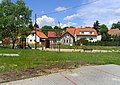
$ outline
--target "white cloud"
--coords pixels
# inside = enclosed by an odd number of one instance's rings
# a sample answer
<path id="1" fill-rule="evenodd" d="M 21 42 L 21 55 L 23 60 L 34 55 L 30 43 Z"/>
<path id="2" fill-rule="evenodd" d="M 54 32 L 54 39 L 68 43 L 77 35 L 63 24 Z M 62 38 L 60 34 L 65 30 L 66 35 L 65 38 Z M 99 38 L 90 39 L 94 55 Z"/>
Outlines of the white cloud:
<path id="1" fill-rule="evenodd" d="M 57 7 L 55 10 L 55 11 L 60 12 L 60 11 L 64 11 L 68 8 L 62 7 Z"/>
<path id="2" fill-rule="evenodd" d="M 90 25 L 88 26 L 93 26 L 93 24 L 96 20 L 100 20 L 98 21 L 102 24 L 106 24 L 110 27 L 114 21 L 115 22 L 116 22 L 120 20 L 120 0 L 98 0 L 98 1 L 91 4 L 80 7 L 78 11 L 77 9 L 77 12 L 74 14 L 70 16 L 65 17 L 64 20 L 74 20 L 76 18 L 82 18 L 83 21 L 80 21 L 84 24 L 82 25 L 88 25 L 86 26 Z M 87 0 L 90 1 L 92 0 Z"/>
<path id="3" fill-rule="evenodd" d="M 65 17 L 64 20 L 73 20 L 75 18 L 79 18 L 80 16 L 80 14 L 78 13 L 76 14 L 75 14 Z"/>
<path id="4" fill-rule="evenodd" d="M 67 27 L 67 24 L 64 24 L 60 23 L 60 27 L 62 28 Z M 59 26 L 58 23 L 57 26 Z"/>
<path id="5" fill-rule="evenodd" d="M 72 22 L 68 22 L 67 25 L 70 26 L 76 26 L 77 24 Z"/>
<path id="6" fill-rule="evenodd" d="M 54 24 L 55 19 L 51 17 L 49 17 L 45 15 L 39 18 L 37 18 L 37 24 L 41 27 L 45 25 L 51 26 L 55 25 Z"/>
<path id="7" fill-rule="evenodd" d="M 76 28 L 77 23 L 69 22 L 66 24 L 64 24 L 60 23 L 61 28 L 67 27 L 68 25 L 68 27 L 73 26 L 75 26 Z M 57 26 L 59 26 L 58 23 Z"/>

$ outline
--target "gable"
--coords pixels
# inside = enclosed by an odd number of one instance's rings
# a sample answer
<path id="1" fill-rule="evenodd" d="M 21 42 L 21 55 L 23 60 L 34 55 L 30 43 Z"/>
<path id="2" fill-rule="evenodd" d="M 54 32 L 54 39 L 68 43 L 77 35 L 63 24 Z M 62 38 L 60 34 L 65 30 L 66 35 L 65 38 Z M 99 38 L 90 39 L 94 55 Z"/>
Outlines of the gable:
<path id="1" fill-rule="evenodd" d="M 73 38 L 75 37 L 68 32 L 64 32 L 61 37 L 66 37 L 67 38 L 69 36 Z"/>
<path id="2" fill-rule="evenodd" d="M 66 32 L 68 32 L 73 36 L 74 36 L 76 28 L 68 28 L 67 27 Z"/>

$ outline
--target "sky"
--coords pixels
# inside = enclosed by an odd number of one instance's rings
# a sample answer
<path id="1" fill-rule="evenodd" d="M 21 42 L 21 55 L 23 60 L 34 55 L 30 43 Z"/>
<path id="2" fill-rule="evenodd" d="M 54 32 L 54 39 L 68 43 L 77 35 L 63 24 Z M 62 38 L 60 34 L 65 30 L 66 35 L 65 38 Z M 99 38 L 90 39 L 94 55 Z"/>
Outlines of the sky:
<path id="1" fill-rule="evenodd" d="M 105 24 L 110 28 L 112 24 L 118 22 L 120 19 L 120 0 L 23 0 L 26 4 L 26 6 L 30 8 L 33 12 L 32 13 L 32 17 L 33 24 L 35 21 L 35 14 L 37 14 L 37 22 L 39 26 L 40 27 L 41 27 L 45 25 L 54 26 L 58 25 L 58 22 L 60 22 L 60 25 L 62 28 L 66 26 L 84 27 L 87 26 L 92 27 L 94 22 L 97 20 L 101 23 L 99 24 Z M 15 1 L 17 0 L 13 0 L 11 1 Z M 1 3 L 1 0 L 0 1 Z"/>

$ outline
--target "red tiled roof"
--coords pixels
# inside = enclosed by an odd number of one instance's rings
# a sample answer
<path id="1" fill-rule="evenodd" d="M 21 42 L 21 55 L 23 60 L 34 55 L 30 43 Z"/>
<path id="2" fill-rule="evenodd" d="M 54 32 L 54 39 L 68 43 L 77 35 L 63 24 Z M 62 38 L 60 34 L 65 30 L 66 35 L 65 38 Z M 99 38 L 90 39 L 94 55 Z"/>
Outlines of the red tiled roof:
<path id="1" fill-rule="evenodd" d="M 58 37 L 54 31 L 48 31 L 48 37 L 51 38 L 58 38 Z M 61 35 L 59 37 L 63 36 L 65 34 L 69 32 L 61 32 Z"/>
<path id="2" fill-rule="evenodd" d="M 51 38 L 57 38 L 56 33 L 53 31 L 48 31 L 48 37 Z"/>
<path id="3" fill-rule="evenodd" d="M 110 29 L 108 32 L 108 34 L 113 35 L 120 35 L 120 30 L 118 29 Z"/>
<path id="4" fill-rule="evenodd" d="M 36 34 L 38 36 L 41 38 L 46 38 L 44 39 L 49 38 L 42 32 L 41 32 L 37 31 Z"/>
<path id="5" fill-rule="evenodd" d="M 67 27 L 66 32 L 69 32 L 73 37 L 74 35 L 74 33 L 76 28 L 68 28 Z"/>
<path id="6" fill-rule="evenodd" d="M 97 36 L 98 35 L 96 30 L 92 28 L 76 28 L 76 35 L 79 36 Z M 90 32 L 88 31 L 93 32 L 95 33 L 93 34 L 80 34 L 81 31 L 86 32 Z"/>

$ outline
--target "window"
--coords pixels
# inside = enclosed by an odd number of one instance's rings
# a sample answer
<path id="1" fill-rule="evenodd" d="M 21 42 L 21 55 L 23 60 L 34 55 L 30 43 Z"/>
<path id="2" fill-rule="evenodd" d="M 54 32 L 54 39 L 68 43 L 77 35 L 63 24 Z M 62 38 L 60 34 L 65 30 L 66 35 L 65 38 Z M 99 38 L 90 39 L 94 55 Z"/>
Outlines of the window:
<path id="1" fill-rule="evenodd" d="M 92 34 L 92 32 L 89 33 Z"/>
<path id="2" fill-rule="evenodd" d="M 29 41 L 32 42 L 32 40 Z"/>
<path id="3" fill-rule="evenodd" d="M 93 40 L 93 38 L 90 38 L 90 40 Z"/>
<path id="4" fill-rule="evenodd" d="M 84 34 L 84 32 L 81 32 L 81 34 Z"/>
<path id="5" fill-rule="evenodd" d="M 70 40 L 67 40 L 67 44 L 69 41 Z"/>

